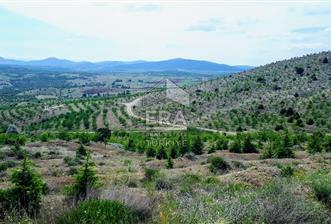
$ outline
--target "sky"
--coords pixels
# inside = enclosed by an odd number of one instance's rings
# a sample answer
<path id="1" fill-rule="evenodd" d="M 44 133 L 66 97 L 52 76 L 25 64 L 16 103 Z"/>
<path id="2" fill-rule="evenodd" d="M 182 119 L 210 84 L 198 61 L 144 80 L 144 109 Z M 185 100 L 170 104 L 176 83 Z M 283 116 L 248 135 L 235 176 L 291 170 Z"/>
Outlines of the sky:
<path id="1" fill-rule="evenodd" d="M 117 60 L 151 60 L 155 61 L 173 58 L 187 58 L 211 61 L 233 65 L 261 65 L 275 61 L 322 51 L 331 50 L 331 2 L 313 1 L 309 2 L 261 1 L 238 2 L 192 1 L 140 1 L 139 3 L 114 1 L 48 1 L 0 1 L 0 57 L 29 60 L 50 57 L 64 58 L 77 61 L 85 60 L 92 61 Z"/>

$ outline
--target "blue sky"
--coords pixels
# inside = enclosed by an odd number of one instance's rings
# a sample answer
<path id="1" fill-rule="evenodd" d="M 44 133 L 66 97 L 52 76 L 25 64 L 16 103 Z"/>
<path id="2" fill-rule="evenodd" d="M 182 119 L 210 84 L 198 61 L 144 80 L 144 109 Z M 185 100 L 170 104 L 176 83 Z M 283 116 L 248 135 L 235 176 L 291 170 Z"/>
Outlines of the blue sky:
<path id="1" fill-rule="evenodd" d="M 89 60 L 93 61 L 112 60 L 159 60 L 177 57 L 199 59 L 231 64 L 240 64 L 259 65 L 278 60 L 331 49 L 331 3 L 320 2 L 316 3 L 273 3 L 269 1 L 258 3 L 233 3 L 173 2 L 169 3 L 161 2 L 143 2 L 138 4 L 113 2 L 109 3 L 101 2 L 86 3 L 72 2 L 30 2 L 9 1 L 0 3 L 0 56 L 8 58 L 25 59 L 38 59 L 52 56 L 76 60 Z"/>

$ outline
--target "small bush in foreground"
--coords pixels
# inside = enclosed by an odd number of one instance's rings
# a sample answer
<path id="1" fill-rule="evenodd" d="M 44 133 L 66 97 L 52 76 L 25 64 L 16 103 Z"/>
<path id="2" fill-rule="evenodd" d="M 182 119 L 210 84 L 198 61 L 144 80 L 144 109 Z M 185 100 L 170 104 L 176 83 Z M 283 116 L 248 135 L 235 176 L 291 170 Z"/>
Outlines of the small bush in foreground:
<path id="1" fill-rule="evenodd" d="M 308 152 L 310 153 L 314 153 L 321 152 L 323 149 L 323 144 L 322 146 L 323 138 L 324 138 L 323 134 L 319 132 L 315 132 L 311 137 L 308 142 L 307 149 Z"/>
<path id="2" fill-rule="evenodd" d="M 230 166 L 229 165 L 222 157 L 213 157 L 210 159 L 211 165 L 210 163 L 209 170 L 213 173 L 224 172 L 228 170 Z"/>
<path id="3" fill-rule="evenodd" d="M 13 172 L 11 179 L 11 181 L 14 185 L 12 189 L 8 190 L 9 197 L 12 204 L 11 206 L 17 206 L 25 212 L 30 216 L 34 216 L 34 215 L 38 214 L 40 208 L 40 204 L 42 196 L 46 188 L 46 184 L 42 180 L 40 175 L 35 172 L 32 168 L 31 162 L 26 158 L 22 162 L 21 168 Z"/>
<path id="4" fill-rule="evenodd" d="M 287 166 L 281 167 L 281 176 L 286 177 L 288 177 L 293 176 L 295 169 L 290 165 L 285 165 Z"/>
<path id="5" fill-rule="evenodd" d="M 160 174 L 158 169 L 146 168 L 145 171 L 145 179 L 149 181 L 156 179 L 159 175 Z"/>
<path id="6" fill-rule="evenodd" d="M 173 184 L 170 182 L 166 180 L 162 179 L 157 179 L 155 185 L 156 190 L 169 190 L 173 189 Z"/>
<path id="7" fill-rule="evenodd" d="M 62 216 L 57 220 L 57 224 L 64 224 L 87 223 L 101 224 L 106 223 L 110 224 L 125 223 L 129 224 L 134 223 L 140 222 L 141 218 L 138 213 L 132 210 L 132 209 L 117 201 L 101 200 L 91 200 L 89 201 L 85 201 L 81 202 L 78 206 L 71 211 L 68 212 Z"/>
<path id="8" fill-rule="evenodd" d="M 84 200 L 87 196 L 88 191 L 92 190 L 98 187 L 99 187 L 100 183 L 99 184 L 99 179 L 96 175 L 96 172 L 94 168 L 94 164 L 91 160 L 91 156 L 88 154 L 85 159 L 85 163 L 83 165 L 81 169 L 75 177 L 75 182 L 73 186 L 72 187 L 70 194 L 75 197 L 76 201 L 80 200 Z"/>
<path id="9" fill-rule="evenodd" d="M 312 178 L 311 186 L 315 196 L 318 200 L 325 204 L 325 205 L 331 209 L 331 183 L 330 174 L 316 173 L 318 174 L 313 175 Z"/>
<path id="10" fill-rule="evenodd" d="M 89 151 L 85 148 L 87 147 L 84 147 L 82 144 L 77 148 L 76 153 L 76 157 L 78 157 L 87 156 L 88 152 Z"/>
<path id="11" fill-rule="evenodd" d="M 166 164 L 166 168 L 169 169 L 173 169 L 174 165 L 174 163 L 171 157 L 169 156 L 168 156 Z"/>
<path id="12" fill-rule="evenodd" d="M 168 206 L 164 211 L 168 223 L 272 223 L 276 224 L 289 223 L 308 223 L 312 224 L 323 223 L 330 223 L 330 219 L 329 210 L 309 199 L 304 195 L 295 193 L 303 186 L 297 182 L 283 179 L 277 179 L 259 188 L 246 187 L 238 185 L 231 185 L 227 187 L 220 185 L 213 185 L 213 188 L 205 189 L 211 191 L 210 194 L 200 193 L 196 191 L 174 194 L 172 198 L 170 196 L 168 202 Z M 176 204 L 176 210 L 168 210 L 174 206 Z M 213 194 L 216 189 L 217 194 Z M 194 215 L 191 214 L 194 210 Z"/>

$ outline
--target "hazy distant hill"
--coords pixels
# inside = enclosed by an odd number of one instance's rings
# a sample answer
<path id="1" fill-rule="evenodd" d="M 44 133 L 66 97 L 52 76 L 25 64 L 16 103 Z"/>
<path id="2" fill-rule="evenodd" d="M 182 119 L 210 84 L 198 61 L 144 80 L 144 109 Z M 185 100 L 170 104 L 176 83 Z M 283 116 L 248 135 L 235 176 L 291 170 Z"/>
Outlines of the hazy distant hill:
<path id="1" fill-rule="evenodd" d="M 73 71 L 96 72 L 152 72 L 175 71 L 198 73 L 218 73 L 223 74 L 230 73 L 239 72 L 253 68 L 250 66 L 233 66 L 206 61 L 195 60 L 178 58 L 174 59 L 159 61 L 132 61 L 128 62 L 122 61 L 110 61 L 96 62 L 94 63 L 86 61 L 76 62 L 64 59 L 60 59 L 52 57 L 41 60 L 23 61 L 0 58 L 0 65 L 14 65 L 23 66 L 46 67 L 51 67 L 71 70 Z"/>

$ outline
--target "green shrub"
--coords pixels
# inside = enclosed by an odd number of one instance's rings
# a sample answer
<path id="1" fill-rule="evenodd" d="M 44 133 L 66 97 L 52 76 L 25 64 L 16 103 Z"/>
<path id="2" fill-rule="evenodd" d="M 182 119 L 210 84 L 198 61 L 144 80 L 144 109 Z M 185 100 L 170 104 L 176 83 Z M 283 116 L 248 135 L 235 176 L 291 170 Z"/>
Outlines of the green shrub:
<path id="1" fill-rule="evenodd" d="M 258 152 L 255 145 L 252 142 L 251 138 L 248 136 L 247 136 L 244 141 L 243 146 L 243 153 L 256 153 Z"/>
<path id="2" fill-rule="evenodd" d="M 171 157 L 169 156 L 168 156 L 166 164 L 166 168 L 169 169 L 173 169 L 174 165 L 174 163 Z"/>
<path id="3" fill-rule="evenodd" d="M 156 158 L 160 160 L 167 158 L 167 153 L 163 146 L 161 146 L 159 150 L 157 152 Z"/>
<path id="4" fill-rule="evenodd" d="M 0 163 L 0 172 L 8 170 L 6 169 L 8 168 L 6 163 Z"/>
<path id="5" fill-rule="evenodd" d="M 153 158 L 154 157 L 156 156 L 156 152 L 154 148 L 148 147 L 150 148 L 147 148 L 146 152 L 146 156 L 149 157 Z"/>
<path id="6" fill-rule="evenodd" d="M 211 172 L 217 174 L 215 173 L 223 172 L 227 171 L 230 167 L 228 163 L 221 157 L 212 157 L 210 160 L 211 165 L 210 163 L 209 169 Z"/>
<path id="7" fill-rule="evenodd" d="M 209 154 L 216 152 L 216 149 L 215 144 L 213 144 L 208 151 L 208 155 Z"/>
<path id="8" fill-rule="evenodd" d="M 327 152 L 331 152 L 331 137 L 329 136 L 330 137 L 326 138 L 324 145 L 325 151 Z"/>
<path id="9" fill-rule="evenodd" d="M 169 223 L 263 223 L 273 223 L 277 224 L 286 223 L 330 223 L 331 219 L 329 210 L 311 200 L 301 193 L 295 193 L 303 186 L 294 181 L 281 179 L 278 178 L 258 188 L 237 184 L 230 184 L 226 186 L 220 184 L 212 185 L 212 189 L 216 189 L 216 193 L 207 194 L 203 191 L 186 191 L 185 194 L 180 193 L 174 195 L 173 199 L 166 202 L 173 209 L 175 205 L 176 212 L 169 213 Z M 194 210 L 194 215 L 191 214 Z"/>
<path id="10" fill-rule="evenodd" d="M 70 135 L 71 134 L 65 131 L 61 131 L 60 133 L 59 131 L 58 138 L 62 140 L 69 141 L 72 139 L 72 136 Z"/>
<path id="11" fill-rule="evenodd" d="M 85 147 L 81 144 L 77 149 L 76 152 L 76 156 L 78 157 L 82 157 L 87 156 L 88 152 L 87 148 Z"/>
<path id="12" fill-rule="evenodd" d="M 76 201 L 83 200 L 87 197 L 88 192 L 100 186 L 99 179 L 96 175 L 96 172 L 94 168 L 94 164 L 91 160 L 91 156 L 89 154 L 85 157 L 85 161 L 81 168 L 75 177 L 75 182 L 72 187 L 71 190 L 70 194 L 75 197 Z"/>
<path id="13" fill-rule="evenodd" d="M 70 167 L 68 172 L 70 176 L 71 175 L 76 175 L 78 173 L 78 169 L 75 167 Z"/>
<path id="14" fill-rule="evenodd" d="M 125 223 L 129 224 L 132 223 L 134 224 L 140 222 L 142 218 L 139 213 L 121 203 L 117 201 L 101 200 L 91 200 L 87 201 L 84 201 L 78 204 L 77 207 L 61 216 L 57 221 L 57 224 L 65 224 L 86 223 L 102 224 L 106 223 L 110 224 Z"/>
<path id="15" fill-rule="evenodd" d="M 192 152 L 197 155 L 199 155 L 203 154 L 203 142 L 202 142 L 200 137 L 199 136 L 195 138 L 193 143 L 192 146 Z"/>
<path id="16" fill-rule="evenodd" d="M 184 193 L 187 192 L 191 192 L 197 189 L 199 186 L 203 181 L 203 179 L 201 175 L 195 174 L 185 173 L 185 174 L 178 176 L 172 179 L 172 182 L 177 184 L 175 185 L 180 188 L 180 192 Z"/>
<path id="17" fill-rule="evenodd" d="M 129 181 L 127 185 L 129 188 L 137 188 L 138 186 L 138 184 L 134 181 Z"/>
<path id="18" fill-rule="evenodd" d="M 41 152 L 37 152 L 34 154 L 34 158 L 38 159 L 41 158 L 42 155 Z"/>
<path id="19" fill-rule="evenodd" d="M 43 142 L 47 142 L 49 138 L 50 137 L 48 132 L 45 132 L 40 135 L 40 140 Z"/>
<path id="20" fill-rule="evenodd" d="M 20 206 L 29 216 L 34 216 L 39 212 L 42 195 L 45 191 L 46 185 L 42 180 L 40 175 L 35 172 L 32 168 L 31 162 L 25 157 L 22 163 L 21 168 L 13 172 L 11 177 L 11 181 L 13 185 L 13 189 L 10 189 L 12 199 L 11 199 L 13 203 Z"/>
<path id="21" fill-rule="evenodd" d="M 236 168 L 241 169 L 245 169 L 246 168 L 244 164 L 240 161 L 235 160 L 233 161 L 232 162 L 233 166 Z"/>
<path id="22" fill-rule="evenodd" d="M 224 137 L 219 139 L 218 139 L 215 144 L 215 150 L 227 150 L 228 148 L 228 140 Z"/>
<path id="23" fill-rule="evenodd" d="M 316 198 L 323 203 L 329 208 L 331 209 L 331 181 L 330 174 L 317 173 L 311 177 L 311 186 L 313 191 Z"/>
<path id="24" fill-rule="evenodd" d="M 291 165 L 288 165 L 281 167 L 281 176 L 286 177 L 294 176 L 293 175 L 295 170 Z"/>
<path id="25" fill-rule="evenodd" d="M 108 140 L 111 136 L 111 130 L 108 128 L 99 128 L 97 131 L 98 134 L 97 141 L 100 141 L 106 144 Z"/>
<path id="26" fill-rule="evenodd" d="M 76 161 L 75 159 L 68 156 L 65 156 L 63 159 L 65 163 L 69 166 L 74 166 L 78 165 L 77 159 Z"/>
<path id="27" fill-rule="evenodd" d="M 158 169 L 146 168 L 145 169 L 145 179 L 149 181 L 153 180 L 157 178 L 159 176 L 160 172 Z"/>
<path id="28" fill-rule="evenodd" d="M 322 62 L 324 63 L 322 64 L 326 64 L 330 62 L 329 61 L 327 57 L 325 57 Z"/>
<path id="29" fill-rule="evenodd" d="M 156 190 L 172 190 L 174 186 L 173 185 L 172 183 L 166 180 L 162 179 L 157 179 L 155 185 Z"/>
<path id="30" fill-rule="evenodd" d="M 181 143 L 179 147 L 179 152 L 180 156 L 182 156 L 189 152 L 190 150 L 190 146 L 187 139 L 184 139 L 184 141 L 181 137 L 179 140 L 180 144 Z"/>
<path id="31" fill-rule="evenodd" d="M 2 220 L 3 219 L 5 214 L 11 209 L 11 203 L 12 205 L 11 198 L 11 192 L 7 190 L 4 190 L 0 189 L 0 220 Z"/>
<path id="32" fill-rule="evenodd" d="M 24 145 L 27 139 L 26 136 L 25 136 L 21 134 L 0 134 L 0 144 L 15 145 Z"/>
<path id="33" fill-rule="evenodd" d="M 169 154 L 172 159 L 174 159 L 178 157 L 178 153 L 177 146 L 174 146 L 170 148 L 170 150 Z"/>
<path id="34" fill-rule="evenodd" d="M 229 151 L 235 153 L 239 153 L 243 152 L 241 150 L 241 143 L 239 138 L 237 138 L 230 144 Z"/>
<path id="35" fill-rule="evenodd" d="M 287 134 L 283 139 L 282 141 L 278 139 L 268 144 L 267 146 L 262 152 L 261 158 L 263 159 L 270 158 L 292 158 L 294 157 L 294 153 L 289 143 L 288 137 L 287 136 L 286 138 Z"/>
<path id="36" fill-rule="evenodd" d="M 314 132 L 310 138 L 308 142 L 307 149 L 308 152 L 310 153 L 314 153 L 321 152 L 323 149 L 323 144 L 322 146 L 323 141 L 323 137 L 324 137 L 322 133 L 318 132 Z"/>
<path id="37" fill-rule="evenodd" d="M 91 136 L 87 133 L 81 133 L 78 137 L 79 140 L 81 144 L 86 144 L 90 142 L 91 140 Z"/>
<path id="38" fill-rule="evenodd" d="M 295 69 L 296 73 L 300 75 L 304 73 L 304 68 L 300 67 L 295 67 Z"/>
<path id="39" fill-rule="evenodd" d="M 204 181 L 205 184 L 210 185 L 219 185 L 220 183 L 220 181 L 217 177 L 213 176 L 209 176 L 211 177 L 207 177 Z"/>

